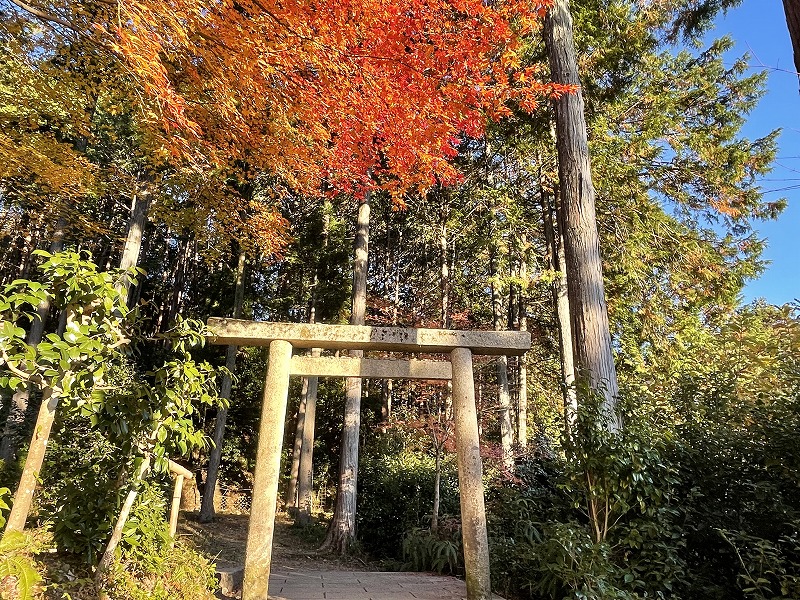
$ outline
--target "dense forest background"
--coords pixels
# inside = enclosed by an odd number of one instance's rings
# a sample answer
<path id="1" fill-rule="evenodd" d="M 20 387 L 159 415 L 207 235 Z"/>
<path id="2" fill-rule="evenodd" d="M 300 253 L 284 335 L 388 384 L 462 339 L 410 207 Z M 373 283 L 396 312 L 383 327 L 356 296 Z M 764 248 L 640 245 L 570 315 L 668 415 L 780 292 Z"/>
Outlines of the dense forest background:
<path id="1" fill-rule="evenodd" d="M 573 367 L 554 114 L 548 96 L 561 92 L 541 86 L 536 108 L 528 97 L 503 96 L 494 114 L 479 110 L 481 125 L 463 125 L 443 167 L 431 157 L 407 169 L 444 169 L 424 182 L 389 167 L 404 160 L 400 135 L 376 153 L 384 163 L 355 177 L 363 163 L 355 159 L 309 188 L 308 156 L 317 147 L 308 112 L 263 121 L 264 134 L 278 140 L 269 151 L 257 149 L 259 116 L 230 122 L 229 132 L 221 112 L 204 115 L 214 143 L 185 152 L 191 140 L 176 116 L 169 127 L 160 117 L 173 100 L 154 94 L 146 69 L 131 61 L 138 40 L 120 50 L 87 33 L 93 23 L 114 22 L 115 2 L 0 4 L 0 300 L 2 364 L 2 509 L 15 491 L 42 400 L 54 388 L 62 396 L 28 526 L 77 565 L 100 565 L 121 506 L 132 490 L 139 490 L 110 577 L 112 597 L 176 597 L 207 597 L 208 572 L 177 571 L 175 565 L 194 562 L 190 548 L 172 548 L 164 529 L 169 483 L 168 457 L 188 467 L 207 485 L 210 458 L 222 485 L 248 490 L 252 476 L 266 356 L 264 349 L 202 346 L 203 324 L 210 315 L 287 322 L 354 323 L 354 245 L 367 254 L 364 324 L 385 326 L 528 331 L 533 348 L 525 357 L 481 358 L 475 366 L 494 586 L 506 598 L 583 598 L 786 599 L 800 597 L 800 453 L 800 305 L 742 304 L 742 286 L 765 268 L 753 223 L 777 217 L 785 202 L 764 200 L 757 184 L 776 156 L 778 132 L 750 141 L 739 130 L 763 92 L 764 75 L 747 75 L 745 59 L 722 60 L 733 43 L 725 37 L 703 45 L 714 16 L 736 2 L 577 0 L 571 6 L 589 140 L 610 332 L 619 385 L 619 430 L 606 426 L 603 392 L 590 388 Z M 406 567 L 462 573 L 458 497 L 449 389 L 443 383 L 364 380 L 361 393 L 357 510 L 347 543 L 329 534 L 326 546 L 334 551 L 365 552 Z M 284 502 L 308 528 L 343 520 L 336 502 L 346 397 L 345 382 L 322 379 L 316 392 L 312 488 L 298 491 L 303 430 L 309 401 L 309 381 L 293 381 L 284 447 Z M 214 104 L 219 73 L 247 71 L 240 63 L 230 63 L 199 86 L 177 54 L 162 50 L 159 64 L 191 108 Z M 547 54 L 539 28 L 531 28 L 515 51 L 513 68 L 542 82 L 549 81 Z M 39 542 L 4 540 L 0 589 Z M 372 107 L 362 114 L 401 121 L 413 114 Z M 450 113 L 419 111 L 439 125 Z M 152 28 L 178 26 L 155 15 Z"/>

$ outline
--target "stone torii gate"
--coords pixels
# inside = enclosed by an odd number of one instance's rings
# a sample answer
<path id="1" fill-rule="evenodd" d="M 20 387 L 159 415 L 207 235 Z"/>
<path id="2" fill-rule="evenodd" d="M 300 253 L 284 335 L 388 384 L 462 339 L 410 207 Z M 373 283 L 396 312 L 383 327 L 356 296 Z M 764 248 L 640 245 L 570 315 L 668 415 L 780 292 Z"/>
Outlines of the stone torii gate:
<path id="1" fill-rule="evenodd" d="M 489 559 L 473 372 L 473 355 L 521 355 L 530 349 L 530 334 L 526 332 L 504 331 L 475 331 L 260 322 L 230 319 L 210 318 L 211 344 L 249 346 L 269 346 L 269 360 L 264 388 L 245 563 L 243 600 L 267 600 L 285 416 L 290 375 L 397 379 L 452 380 L 453 402 L 463 540 L 468 600 L 491 600 Z M 375 359 L 364 358 L 292 356 L 292 348 L 350 349 L 412 353 L 448 353 L 451 361 Z"/>

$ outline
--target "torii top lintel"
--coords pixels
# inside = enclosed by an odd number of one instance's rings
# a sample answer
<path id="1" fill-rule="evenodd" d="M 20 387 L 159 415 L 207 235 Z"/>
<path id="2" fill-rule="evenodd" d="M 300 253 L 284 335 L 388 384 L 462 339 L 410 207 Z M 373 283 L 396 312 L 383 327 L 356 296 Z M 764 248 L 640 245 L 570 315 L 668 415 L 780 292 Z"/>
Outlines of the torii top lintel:
<path id="1" fill-rule="evenodd" d="M 209 318 L 208 324 L 211 334 L 209 340 L 211 344 L 250 346 L 266 346 L 275 340 L 284 340 L 298 348 L 351 349 L 401 352 L 447 353 L 457 348 L 468 348 L 476 355 L 522 355 L 532 347 L 530 333 L 513 331 L 485 331 L 379 327 L 342 325 L 260 322 L 223 318 Z"/>

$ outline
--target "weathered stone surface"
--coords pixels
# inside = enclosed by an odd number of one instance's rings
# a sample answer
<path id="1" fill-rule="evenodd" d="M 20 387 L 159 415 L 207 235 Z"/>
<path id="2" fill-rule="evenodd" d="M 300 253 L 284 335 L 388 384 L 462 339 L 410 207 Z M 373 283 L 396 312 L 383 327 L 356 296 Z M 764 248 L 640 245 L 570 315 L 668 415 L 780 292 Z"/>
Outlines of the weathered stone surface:
<path id="1" fill-rule="evenodd" d="M 244 566 L 231 566 L 229 567 L 216 567 L 216 573 L 222 593 L 226 595 L 232 595 L 241 589 L 244 575 Z"/>
<path id="2" fill-rule="evenodd" d="M 450 353 L 453 367 L 453 405 L 455 428 L 463 542 L 467 595 L 470 600 L 488 600 L 492 598 L 490 579 L 490 565 L 484 496 L 482 478 L 482 465 L 475 395 L 472 357 L 468 349 L 459 348 Z"/>
<path id="3" fill-rule="evenodd" d="M 267 598 L 270 572 L 278 483 L 280 475 L 280 460 L 288 393 L 289 371 L 292 348 L 288 341 L 276 340 L 270 344 L 270 355 L 264 389 L 253 485 L 253 493 L 245 559 L 245 571 L 242 600 L 263 600 Z"/>
<path id="4" fill-rule="evenodd" d="M 448 361 L 414 360 L 372 359 L 346 357 L 323 357 L 293 356 L 291 364 L 291 374 L 296 375 L 326 377 L 348 377 L 404 379 L 439 380 L 449 380 L 452 376 L 452 367 Z"/>
<path id="5" fill-rule="evenodd" d="M 425 573 L 404 573 L 329 571 L 311 571 L 300 570 L 286 572 L 274 573 L 270 579 L 270 600 L 277 600 L 467 600 L 467 589 L 464 581 L 453 577 L 436 575 Z M 493 600 L 503 600 L 500 596 L 488 596 Z"/>
<path id="6" fill-rule="evenodd" d="M 471 331 L 315 324 L 260 322 L 223 318 L 210 318 L 207 323 L 212 333 L 209 341 L 213 344 L 233 344 L 243 346 L 267 346 L 272 340 L 285 340 L 297 348 L 352 349 L 407 352 L 448 353 L 459 347 L 469 348 L 473 354 L 486 355 L 521 355 L 531 348 L 530 333 L 513 331 Z"/>

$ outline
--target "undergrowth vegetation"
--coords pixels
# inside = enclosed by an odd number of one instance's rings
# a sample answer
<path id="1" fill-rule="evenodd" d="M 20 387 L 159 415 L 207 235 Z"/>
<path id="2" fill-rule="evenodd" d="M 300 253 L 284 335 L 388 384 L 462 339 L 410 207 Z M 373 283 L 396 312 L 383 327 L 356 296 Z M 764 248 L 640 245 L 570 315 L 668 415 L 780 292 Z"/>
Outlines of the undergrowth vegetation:
<path id="1" fill-rule="evenodd" d="M 216 587 L 215 570 L 209 559 L 180 542 L 174 543 L 170 537 L 166 517 L 166 507 L 163 490 L 153 484 L 148 484 L 142 491 L 127 523 L 124 536 L 125 544 L 120 557 L 111 573 L 108 591 L 112 598 L 123 600 L 169 600 L 175 598 L 198 600 L 213 599 Z"/>
<path id="2" fill-rule="evenodd" d="M 518 457 L 514 475 L 489 479 L 486 483 L 493 587 L 507 598 L 597 600 L 638 600 L 648 598 L 695 600 L 787 600 L 800 597 L 800 497 L 797 493 L 800 463 L 795 433 L 800 429 L 800 397 L 783 397 L 745 407 L 738 404 L 728 420 L 711 425 L 700 419 L 664 429 L 642 414 L 628 413 L 623 433 L 611 436 L 602 426 L 587 399 L 569 438 L 551 447 L 541 445 Z M 376 457 L 366 458 L 364 479 L 377 478 L 372 484 L 365 483 L 359 535 L 373 550 L 403 561 L 406 568 L 459 574 L 463 569 L 458 522 L 432 533 L 429 526 L 432 489 L 430 457 L 419 451 L 405 454 L 385 469 L 375 469 Z M 454 483 L 444 494 L 454 501 L 451 509 L 457 514 L 457 490 Z M 400 529 L 404 529 L 401 545 L 396 544 Z"/>

